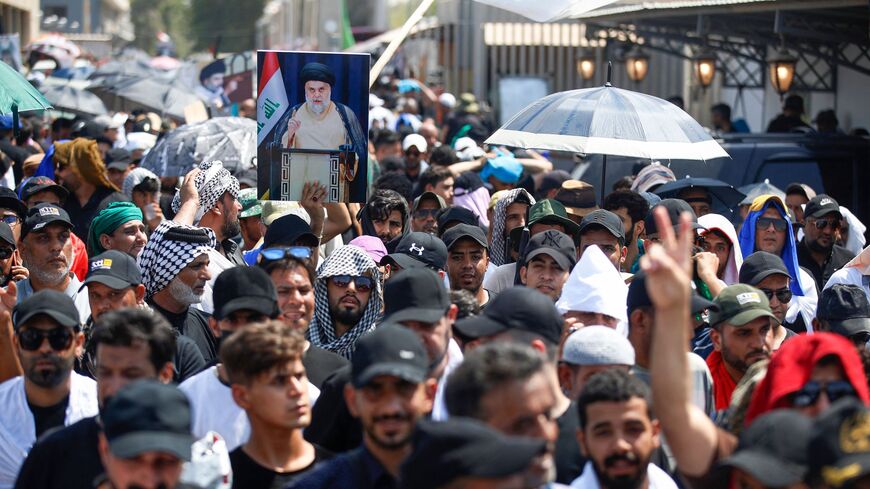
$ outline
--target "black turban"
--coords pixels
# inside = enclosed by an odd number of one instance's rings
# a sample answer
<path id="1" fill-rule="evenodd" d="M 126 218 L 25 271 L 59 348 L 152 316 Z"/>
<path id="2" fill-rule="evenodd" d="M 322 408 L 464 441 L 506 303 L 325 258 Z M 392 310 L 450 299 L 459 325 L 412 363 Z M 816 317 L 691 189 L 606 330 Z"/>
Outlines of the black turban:
<path id="1" fill-rule="evenodd" d="M 223 60 L 218 60 L 211 63 L 202 68 L 199 76 L 200 82 L 201 82 L 215 74 L 221 74 L 225 73 L 226 69 L 225 64 Z"/>
<path id="2" fill-rule="evenodd" d="M 319 81 L 327 83 L 331 86 L 335 84 L 335 76 L 331 69 L 324 64 L 315 62 L 305 64 L 300 72 L 300 78 L 303 85 L 309 81 Z"/>

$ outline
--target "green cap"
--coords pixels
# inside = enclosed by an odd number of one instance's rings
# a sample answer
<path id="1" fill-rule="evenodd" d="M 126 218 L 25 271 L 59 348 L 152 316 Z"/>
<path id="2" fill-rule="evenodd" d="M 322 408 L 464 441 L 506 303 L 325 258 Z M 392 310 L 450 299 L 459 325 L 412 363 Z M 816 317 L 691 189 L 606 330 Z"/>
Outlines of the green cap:
<path id="1" fill-rule="evenodd" d="M 244 218 L 258 216 L 262 214 L 262 207 L 257 197 L 257 191 L 253 188 L 247 188 L 239 191 L 238 199 L 242 207 L 242 211 L 239 215 L 240 218 Z"/>
<path id="2" fill-rule="evenodd" d="M 710 325 L 715 326 L 721 323 L 726 323 L 737 326 L 741 326 L 760 317 L 767 317 L 777 319 L 771 311 L 767 297 L 757 288 L 744 284 L 737 284 L 726 287 L 714 300 L 714 304 L 719 307 L 719 311 L 711 310 L 710 315 Z"/>
<path id="3" fill-rule="evenodd" d="M 560 224 L 564 226 L 567 234 L 571 236 L 576 236 L 580 227 L 572 220 L 568 216 L 565 206 L 559 201 L 552 199 L 545 199 L 538 202 L 531 206 L 529 210 L 528 227 L 540 222 L 547 222 Z"/>

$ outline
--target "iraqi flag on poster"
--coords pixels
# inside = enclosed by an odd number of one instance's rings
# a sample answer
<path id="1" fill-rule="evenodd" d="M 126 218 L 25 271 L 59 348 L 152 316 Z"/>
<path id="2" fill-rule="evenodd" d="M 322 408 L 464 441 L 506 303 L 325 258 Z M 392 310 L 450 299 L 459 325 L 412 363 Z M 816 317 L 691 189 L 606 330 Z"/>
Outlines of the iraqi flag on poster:
<path id="1" fill-rule="evenodd" d="M 276 52 L 265 52 L 263 67 L 258 90 L 257 113 L 257 124 L 258 128 L 257 137 L 258 147 L 265 138 L 272 130 L 285 112 L 289 108 L 289 104 Z"/>
<path id="2" fill-rule="evenodd" d="M 551 22 L 567 18 L 579 16 L 590 11 L 615 2 L 617 0 L 548 0 L 544 2 L 537 0 L 477 0 L 478 2 L 493 6 L 516 13 L 538 22 Z"/>

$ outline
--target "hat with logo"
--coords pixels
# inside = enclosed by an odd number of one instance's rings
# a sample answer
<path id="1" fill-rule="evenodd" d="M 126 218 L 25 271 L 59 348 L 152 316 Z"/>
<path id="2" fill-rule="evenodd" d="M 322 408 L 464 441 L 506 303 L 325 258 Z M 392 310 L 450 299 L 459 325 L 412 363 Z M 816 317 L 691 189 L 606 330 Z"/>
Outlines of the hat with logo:
<path id="1" fill-rule="evenodd" d="M 763 280 L 771 275 L 780 274 L 789 277 L 789 272 L 783 260 L 778 256 L 768 252 L 762 251 L 758 251 L 745 258 L 742 264 L 739 273 L 739 282 L 755 286 Z"/>
<path id="2" fill-rule="evenodd" d="M 476 214 L 469 209 L 462 207 L 452 206 L 440 211 L 437 218 L 438 228 L 438 232 L 442 235 L 448 228 L 448 224 L 453 223 L 460 223 L 475 226 L 479 226 L 479 220 Z"/>
<path id="3" fill-rule="evenodd" d="M 366 385 L 376 377 L 384 375 L 394 376 L 413 383 L 421 383 L 427 378 L 429 361 L 423 345 L 417 334 L 402 326 L 390 321 L 384 321 L 372 332 L 361 337 L 357 342 L 351 362 L 351 379 L 354 387 L 360 388 Z"/>
<path id="4" fill-rule="evenodd" d="M 412 440 L 412 450 L 400 468 L 402 487 L 408 489 L 436 489 L 446 487 L 459 478 L 501 478 L 525 472 L 535 457 L 545 452 L 547 443 L 543 440 L 524 437 L 507 436 L 480 422 L 469 418 L 452 417 L 446 421 L 436 421 L 421 420 L 417 425 Z"/>
<path id="5" fill-rule="evenodd" d="M 827 322 L 832 332 L 848 337 L 859 333 L 870 332 L 870 302 L 861 286 L 849 284 L 835 284 L 821 292 L 818 303 L 816 317 Z"/>
<path id="6" fill-rule="evenodd" d="M 19 218 L 23 219 L 27 213 L 28 209 L 26 205 L 18 196 L 14 191 L 6 187 L 0 187 L 0 208 L 4 208 L 12 210 Z"/>
<path id="7" fill-rule="evenodd" d="M 257 192 L 256 188 L 248 188 L 239 190 L 238 199 L 242 208 L 241 212 L 239 214 L 239 218 L 245 218 L 259 216 L 261 215 L 263 211 L 262 206 L 257 198 Z"/>
<path id="8" fill-rule="evenodd" d="M 595 189 L 593 185 L 577 180 L 567 180 L 563 182 L 559 191 L 554 198 L 564 205 L 567 213 L 571 215 L 582 217 L 599 208 L 596 202 L 595 193 Z"/>
<path id="9" fill-rule="evenodd" d="M 710 325 L 715 326 L 726 323 L 736 326 L 742 326 L 758 318 L 765 317 L 777 320 L 771 311 L 768 300 L 764 293 L 752 286 L 745 284 L 734 284 L 723 289 L 713 302 L 719 310 L 712 310 L 710 316 Z"/>
<path id="10" fill-rule="evenodd" d="M 550 256 L 564 271 L 570 271 L 576 263 L 576 249 L 574 245 L 574 241 L 567 235 L 556 230 L 549 230 L 535 234 L 530 238 L 526 247 L 525 262 L 528 263 L 535 257 L 543 254 Z"/>
<path id="11" fill-rule="evenodd" d="M 810 474 L 821 477 L 825 484 L 832 489 L 847 487 L 853 482 L 870 474 L 870 444 L 867 437 L 870 432 L 870 412 L 859 399 L 850 396 L 838 401 L 816 418 L 810 437 L 808 456 Z"/>
<path id="12" fill-rule="evenodd" d="M 250 310 L 271 318 L 277 317 L 280 311 L 278 307 L 276 288 L 268 274 L 261 267 L 252 267 L 240 266 L 227 269 L 219 274 L 213 287 L 214 318 L 218 320 L 224 319 L 233 313 L 240 310 Z"/>
<path id="13" fill-rule="evenodd" d="M 90 259 L 88 272 L 82 287 L 94 282 L 100 283 L 116 290 L 120 290 L 143 283 L 141 271 L 135 260 L 128 254 L 115 250 L 109 250 Z"/>
<path id="14" fill-rule="evenodd" d="M 451 304 L 447 290 L 441 277 L 431 270 L 424 268 L 410 268 L 391 276 L 384 286 L 384 316 L 385 320 L 399 323 L 403 321 L 412 320 L 428 323 L 436 323 L 446 314 Z"/>
<path id="15" fill-rule="evenodd" d="M 486 235 L 480 227 L 466 224 L 458 224 L 445 231 L 441 238 L 449 251 L 460 239 L 471 239 L 487 249 L 489 247 Z"/>
<path id="16" fill-rule="evenodd" d="M 20 190 L 21 200 L 26 202 L 29 199 L 34 195 L 44 191 L 49 191 L 55 194 L 59 197 L 61 204 L 65 202 L 69 194 L 68 190 L 51 179 L 44 176 L 35 176 L 25 181 Z"/>
<path id="17" fill-rule="evenodd" d="M 686 201 L 679 199 L 663 199 L 651 208 L 644 220 L 646 233 L 648 235 L 658 234 L 657 225 L 655 221 L 654 214 L 655 209 L 659 207 L 665 208 L 675 231 L 679 229 L 679 219 L 681 214 L 688 212 L 691 217 L 691 229 L 701 229 L 704 227 L 697 224 L 697 217 L 693 209 Z"/>
<path id="18" fill-rule="evenodd" d="M 414 200 L 411 209 L 412 213 L 416 211 L 421 203 L 428 200 L 436 202 L 438 206 L 437 209 L 443 209 L 447 207 L 446 203 L 442 197 L 435 193 L 430 191 L 426 191 L 428 192 L 424 192 Z"/>
<path id="19" fill-rule="evenodd" d="M 825 194 L 819 194 L 809 200 L 806 204 L 804 210 L 805 217 L 819 218 L 832 213 L 836 214 L 842 220 L 842 214 L 839 206 L 836 200 Z"/>
<path id="20" fill-rule="evenodd" d="M 63 326 L 79 329 L 80 323 L 80 316 L 73 299 L 63 293 L 50 289 L 45 289 L 31 295 L 16 305 L 12 313 L 13 326 L 16 330 L 36 316 L 42 314 L 47 315 Z"/>
<path id="21" fill-rule="evenodd" d="M 600 325 L 587 325 L 573 333 L 565 340 L 561 360 L 566 363 L 581 366 L 620 365 L 633 366 L 635 362 L 635 350 L 626 337 L 612 328 Z"/>
<path id="22" fill-rule="evenodd" d="M 0 221 L 0 240 L 4 241 L 8 244 L 12 246 L 14 250 L 17 246 L 15 238 L 10 226 L 7 223 Z"/>
<path id="23" fill-rule="evenodd" d="M 632 281 L 629 285 L 627 297 L 627 310 L 629 317 L 634 310 L 642 307 L 647 307 L 653 305 L 647 291 L 645 279 L 645 272 L 641 270 L 633 275 Z M 714 310 L 719 309 L 717 305 L 696 293 L 693 292 L 690 304 L 691 314 L 699 314 L 706 310 Z"/>
<path id="24" fill-rule="evenodd" d="M 386 256 L 381 260 L 381 264 L 393 263 L 404 269 L 419 267 L 429 267 L 435 270 L 442 270 L 446 269 L 447 253 L 447 248 L 442 240 L 428 233 L 420 232 L 410 232 L 401 239 L 396 247 L 395 252 Z"/>
<path id="25" fill-rule="evenodd" d="M 474 339 L 490 336 L 513 329 L 531 332 L 541 336 L 553 344 L 557 344 L 560 340 L 563 326 L 563 320 L 550 297 L 534 289 L 521 286 L 517 286 L 504 290 L 488 303 L 482 314 L 465 318 L 455 323 L 454 327 L 463 336 Z"/>
<path id="26" fill-rule="evenodd" d="M 293 246 L 305 242 L 304 246 L 318 246 L 319 240 L 313 233 L 309 225 L 300 217 L 294 214 L 288 214 L 275 219 L 268 227 L 264 235 L 262 249 L 278 246 Z"/>
<path id="27" fill-rule="evenodd" d="M 191 433 L 191 407 L 185 394 L 175 386 L 148 379 L 140 380 L 126 386 L 110 399 L 100 414 L 101 424 L 111 452 L 116 458 L 131 459 L 147 452 L 161 452 L 171 454 L 188 462 L 191 457 L 191 446 L 196 439 Z"/>
<path id="28" fill-rule="evenodd" d="M 620 244 L 624 246 L 626 237 L 624 227 L 622 221 L 618 215 L 610 211 L 602 209 L 598 209 L 586 215 L 582 220 L 579 227 L 579 234 L 581 235 L 591 228 L 598 227 L 602 227 L 615 237 L 616 237 Z"/>
<path id="29" fill-rule="evenodd" d="M 22 226 L 21 234 L 21 238 L 34 231 L 39 231 L 49 224 L 59 223 L 70 229 L 73 227 L 69 215 L 64 209 L 52 204 L 37 204 L 29 210 Z"/>

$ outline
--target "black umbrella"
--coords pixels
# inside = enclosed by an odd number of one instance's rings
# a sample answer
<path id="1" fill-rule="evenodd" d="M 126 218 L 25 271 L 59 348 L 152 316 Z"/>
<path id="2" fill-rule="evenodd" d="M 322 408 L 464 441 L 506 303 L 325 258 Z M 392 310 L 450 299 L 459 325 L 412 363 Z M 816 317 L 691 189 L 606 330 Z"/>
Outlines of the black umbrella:
<path id="1" fill-rule="evenodd" d="M 699 178 L 688 177 L 663 184 L 653 192 L 663 198 L 678 198 L 679 194 L 686 189 L 697 188 L 704 189 L 730 209 L 735 208 L 745 195 L 728 183 L 716 179 L 708 178 Z"/>
<path id="2" fill-rule="evenodd" d="M 193 93 L 193 89 L 177 81 L 167 82 L 150 77 L 131 80 L 112 87 L 108 90 L 117 97 L 136 106 L 140 106 L 162 115 L 167 115 L 177 119 L 184 119 L 184 109 L 191 104 L 201 100 Z"/>
<path id="3" fill-rule="evenodd" d="M 78 114 L 95 116 L 107 114 L 107 109 L 101 99 L 96 95 L 84 89 L 72 86 L 68 84 L 62 85 L 55 85 L 45 84 L 40 88 L 42 92 L 55 109 Z"/>
<path id="4" fill-rule="evenodd" d="M 229 171 L 235 175 L 244 170 L 256 167 L 256 121 L 238 117 L 219 117 L 193 124 L 181 126 L 173 130 L 160 140 L 156 146 L 150 150 L 141 163 L 142 167 L 162 176 L 176 176 L 185 175 L 196 164 L 206 161 L 220 160 Z"/>

